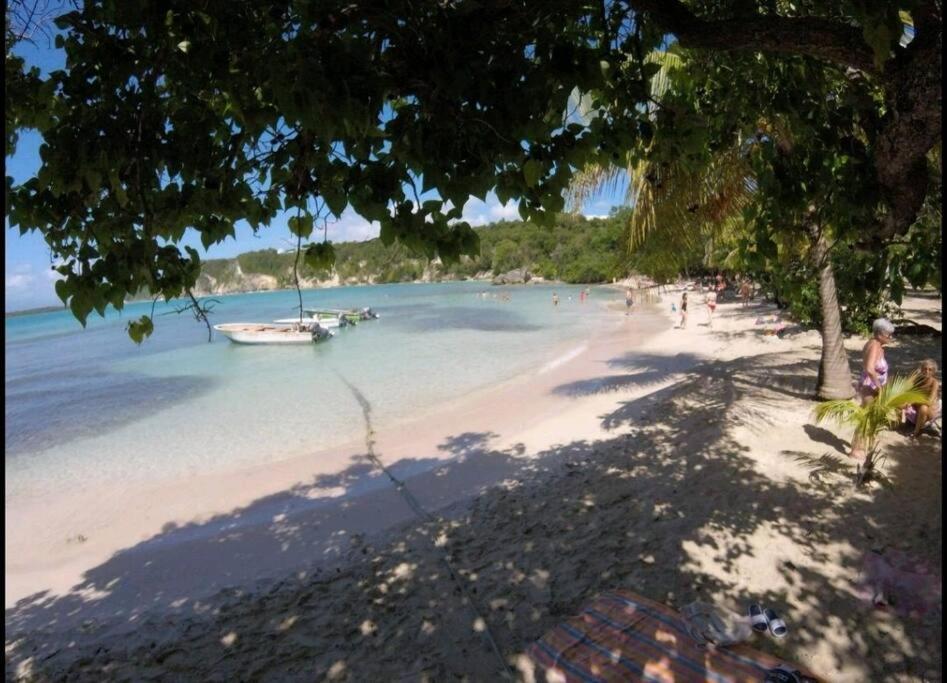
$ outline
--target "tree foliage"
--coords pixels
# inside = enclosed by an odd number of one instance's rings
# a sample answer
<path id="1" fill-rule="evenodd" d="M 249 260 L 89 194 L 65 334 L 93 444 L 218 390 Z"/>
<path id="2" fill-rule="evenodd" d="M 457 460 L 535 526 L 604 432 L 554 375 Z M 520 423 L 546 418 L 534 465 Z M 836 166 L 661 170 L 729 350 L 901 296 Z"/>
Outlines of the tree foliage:
<path id="1" fill-rule="evenodd" d="M 623 247 L 624 217 L 616 213 L 609 217 L 588 219 L 581 216 L 559 215 L 549 227 L 521 221 L 502 221 L 475 229 L 482 248 L 477 256 L 466 256 L 447 264 L 418 255 L 401 244 L 385 245 L 380 239 L 332 244 L 336 258 L 332 266 L 314 267 L 306 262 L 299 265 L 299 276 L 305 280 L 329 281 L 336 275 L 341 283 L 359 284 L 415 281 L 425 277 L 435 280 L 468 279 L 493 275 L 515 269 L 523 269 L 545 278 L 573 283 L 602 283 L 621 277 L 628 271 L 629 263 Z M 278 288 L 293 286 L 294 253 L 265 249 L 241 254 L 233 259 L 210 259 L 203 261 L 201 275 L 196 284 L 209 290 L 235 291 L 240 285 L 239 273 L 274 277 Z M 146 297 L 151 293 L 139 293 L 139 298 Z"/>
<path id="2" fill-rule="evenodd" d="M 588 195 L 590 185 L 609 183 L 618 171 L 629 177 L 629 237 L 641 270 L 660 278 L 694 265 L 712 266 L 751 275 L 783 306 L 789 306 L 800 322 L 821 325 L 818 268 L 812 263 L 813 247 L 820 234 L 829 241 L 844 330 L 864 332 L 875 318 L 900 303 L 906 281 L 914 286 L 939 285 L 940 219 L 939 146 L 928 154 L 931 189 L 915 223 L 901 237 L 880 239 L 869 227 L 883 222 L 888 210 L 877 194 L 877 185 L 865 179 L 877 146 L 877 123 L 884 115 L 884 100 L 877 86 L 862 78 L 853 79 L 822 62 L 805 57 L 727 56 L 679 51 L 653 57 L 666 75 L 651 107 L 654 130 L 652 139 L 627 155 L 625 167 L 587 169 L 579 179 L 578 196 Z"/>
<path id="3" fill-rule="evenodd" d="M 799 116 L 820 104 L 835 83 L 863 81 L 873 106 L 837 100 L 848 109 L 871 113 L 864 139 L 833 129 L 826 139 L 815 133 L 806 152 L 785 163 L 766 150 L 756 162 L 760 173 L 769 165 L 779 206 L 791 204 L 801 184 L 841 175 L 846 193 L 857 177 L 864 194 L 833 197 L 828 209 L 842 230 L 846 201 L 868 241 L 903 235 L 914 221 L 928 192 L 926 155 L 940 137 L 940 2 L 913 0 L 904 3 L 634 0 L 595 4 L 572 0 L 434 0 L 355 3 L 279 0 L 233 3 L 92 0 L 58 18 L 57 46 L 65 52 L 67 66 L 43 78 L 7 52 L 7 153 L 15 151 L 16 131 L 28 126 L 42 133 L 41 166 L 36 176 L 10 188 L 9 224 L 44 234 L 64 278 L 56 289 L 80 320 L 144 288 L 168 298 L 190 291 L 202 269 L 197 251 L 176 246 L 189 228 L 198 232 L 205 247 L 231 237 L 239 220 L 261 230 L 285 212 L 294 216 L 293 232 L 305 240 L 323 210 L 339 216 L 346 207 L 381 225 L 381 239 L 448 263 L 478 252 L 477 234 L 459 218 L 465 201 L 494 191 L 501 201 L 517 200 L 521 217 L 548 227 L 564 204 L 563 193 L 577 168 L 614 163 L 657 134 L 649 106 L 652 80 L 660 69 L 646 58 L 673 34 L 684 49 L 708 55 L 712 80 L 733 90 L 732 106 L 794 108 L 794 97 L 803 92 Z M 714 101 L 695 80 L 678 110 L 658 110 L 662 155 L 697 162 L 721 146 L 705 132 L 700 116 Z M 328 267 L 333 247 L 311 245 L 305 255 L 312 267 Z M 577 92 L 594 116 L 582 123 L 568 115 Z M 762 89 L 752 78 L 738 78 L 759 60 L 769 72 Z M 915 39 L 902 47 L 900 10 L 909 11 Z M 835 165 L 838 149 L 851 150 L 855 165 Z M 574 267 L 575 278 L 593 272 L 583 265 Z"/>

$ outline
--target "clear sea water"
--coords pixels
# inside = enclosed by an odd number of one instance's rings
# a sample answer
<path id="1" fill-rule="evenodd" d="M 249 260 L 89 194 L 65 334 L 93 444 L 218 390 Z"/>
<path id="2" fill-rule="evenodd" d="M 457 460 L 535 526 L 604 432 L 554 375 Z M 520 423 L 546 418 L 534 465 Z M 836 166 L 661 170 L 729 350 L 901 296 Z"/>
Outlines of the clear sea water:
<path id="1" fill-rule="evenodd" d="M 457 283 L 380 285 L 303 291 L 306 307 L 373 307 L 382 318 L 337 331 L 337 336 L 325 344 L 285 347 L 235 345 L 217 332 L 208 344 L 206 328 L 189 314 L 175 314 L 172 305 L 158 304 L 154 336 L 136 347 L 124 332 L 127 322 L 149 311 L 151 303 L 129 304 L 122 313 L 109 311 L 104 319 L 93 314 L 84 330 L 66 310 L 13 317 L 5 321 L 5 441 L 6 497 L 39 496 L 87 483 L 118 482 L 240 468 L 318 451 L 363 435 L 362 410 L 340 377 L 357 386 L 371 403 L 376 430 L 422 414 L 443 403 L 520 374 L 539 370 L 615 319 L 602 304 L 622 297 L 619 291 L 594 287 L 588 303 L 579 304 L 579 287 L 543 285 L 499 288 L 480 282 Z M 211 322 L 265 322 L 294 315 L 295 290 L 219 297 Z M 477 296 L 484 290 L 490 295 L 510 293 L 510 302 Z M 551 306 L 552 291 L 559 292 L 560 307 Z"/>

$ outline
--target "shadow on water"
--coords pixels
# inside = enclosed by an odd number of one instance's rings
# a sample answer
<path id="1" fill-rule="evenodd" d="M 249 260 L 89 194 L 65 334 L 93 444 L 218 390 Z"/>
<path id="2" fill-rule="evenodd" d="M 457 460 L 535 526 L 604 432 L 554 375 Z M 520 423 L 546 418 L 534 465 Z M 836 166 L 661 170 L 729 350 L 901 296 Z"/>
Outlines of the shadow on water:
<path id="1" fill-rule="evenodd" d="M 940 677 L 940 620 L 916 620 L 860 606 L 852 580 L 866 551 L 896 546 L 941 570 L 940 441 L 913 446 L 894 438 L 885 472 L 892 486 L 852 494 L 850 465 L 838 453 L 823 453 L 825 443 L 838 450 L 841 440 L 806 428 L 812 447 L 784 456 L 823 460 L 831 466 L 811 480 L 767 477 L 747 445 L 734 436 L 735 427 L 773 428 L 814 382 L 815 364 L 786 363 L 776 353 L 726 363 L 674 364 L 674 358 L 628 356 L 611 360 L 610 367 L 630 371 L 615 381 L 620 388 L 653 384 L 664 367 L 682 367 L 669 384 L 641 398 L 627 399 L 601 417 L 603 426 L 633 431 L 594 443 L 578 440 L 528 455 L 521 445 L 499 450 L 493 433 L 460 433 L 440 444 L 449 460 L 410 458 L 388 464 L 390 472 L 421 472 L 407 481 L 412 493 L 428 511 L 441 509 L 433 520 L 419 522 L 363 455 L 338 474 L 322 476 L 208 521 L 173 527 L 86 572 L 83 581 L 64 597 L 37 593 L 7 610 L 7 678 L 97 680 L 366 680 L 384 670 L 392 680 L 501 680 L 508 665 L 530 680 L 521 654 L 526 646 L 602 591 L 623 587 L 678 608 L 695 599 L 771 605 L 791 623 L 791 637 L 782 642 L 757 638 L 753 645 L 804 665 L 808 653 L 829 649 L 835 667 L 859 680 Z M 798 554 L 789 557 L 772 550 L 773 584 L 749 596 L 739 566 L 759 551 L 746 540 L 768 529 L 791 541 Z M 264 573 L 296 566 L 296 573 L 262 585 L 252 597 L 232 587 L 207 598 L 209 592 L 253 578 L 243 571 L 251 554 Z M 383 511 L 391 524 L 403 523 L 394 536 L 365 536 L 358 520 Z M 595 393 L 610 385 L 603 381 L 558 388 L 565 395 Z M 499 663 L 484 641 L 485 633 L 494 638 L 508 661 Z M 695 561 L 695 547 L 719 569 L 703 573 Z M 104 633 L 135 628 L 136 638 L 100 640 Z M 462 592 L 442 564 L 446 555 L 466 589 Z M 472 502 L 440 509 L 459 493 Z M 834 565 L 828 553 L 848 546 Z M 465 485 L 447 495 L 449 481 Z M 726 502 L 708 506 L 706 497 Z"/>
<path id="2" fill-rule="evenodd" d="M 514 311 L 499 309 L 494 307 L 486 308 L 467 306 L 446 306 L 438 309 L 437 314 L 425 315 L 412 314 L 392 317 L 392 322 L 395 326 L 421 332 L 427 332 L 445 330 L 470 330 L 488 332 L 524 332 L 540 330 L 540 326 L 526 322 L 522 315 Z"/>
<path id="3" fill-rule="evenodd" d="M 9 456 L 55 447 L 83 437 L 98 436 L 153 414 L 167 407 L 212 391 L 216 382 L 210 377 L 190 376 L 154 377 L 129 373 L 116 374 L 97 369 L 89 372 L 72 372 L 34 376 L 25 381 L 12 380 L 5 383 L 5 452 Z"/>

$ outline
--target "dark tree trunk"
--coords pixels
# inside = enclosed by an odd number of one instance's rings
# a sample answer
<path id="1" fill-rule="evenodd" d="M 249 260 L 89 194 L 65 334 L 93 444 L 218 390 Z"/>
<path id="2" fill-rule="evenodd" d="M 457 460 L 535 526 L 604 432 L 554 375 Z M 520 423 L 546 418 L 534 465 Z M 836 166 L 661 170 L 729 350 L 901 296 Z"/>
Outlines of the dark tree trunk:
<path id="1" fill-rule="evenodd" d="M 822 350 L 817 379 L 816 397 L 821 400 L 851 398 L 854 394 L 851 372 L 843 342 L 840 307 L 838 301 L 836 284 L 832 265 L 824 235 L 819 231 L 813 235 L 814 241 L 811 252 L 813 263 L 819 273 L 819 296 L 821 315 Z"/>

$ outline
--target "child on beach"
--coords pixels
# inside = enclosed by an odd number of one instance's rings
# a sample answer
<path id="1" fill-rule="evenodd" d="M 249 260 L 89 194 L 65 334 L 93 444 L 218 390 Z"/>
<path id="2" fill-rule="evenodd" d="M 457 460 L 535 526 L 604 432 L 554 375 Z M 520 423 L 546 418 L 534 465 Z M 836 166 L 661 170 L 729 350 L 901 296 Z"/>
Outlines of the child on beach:
<path id="1" fill-rule="evenodd" d="M 687 292 L 685 291 L 682 296 L 680 307 L 681 315 L 681 319 L 679 327 L 682 329 L 686 327 L 687 317 Z"/>

